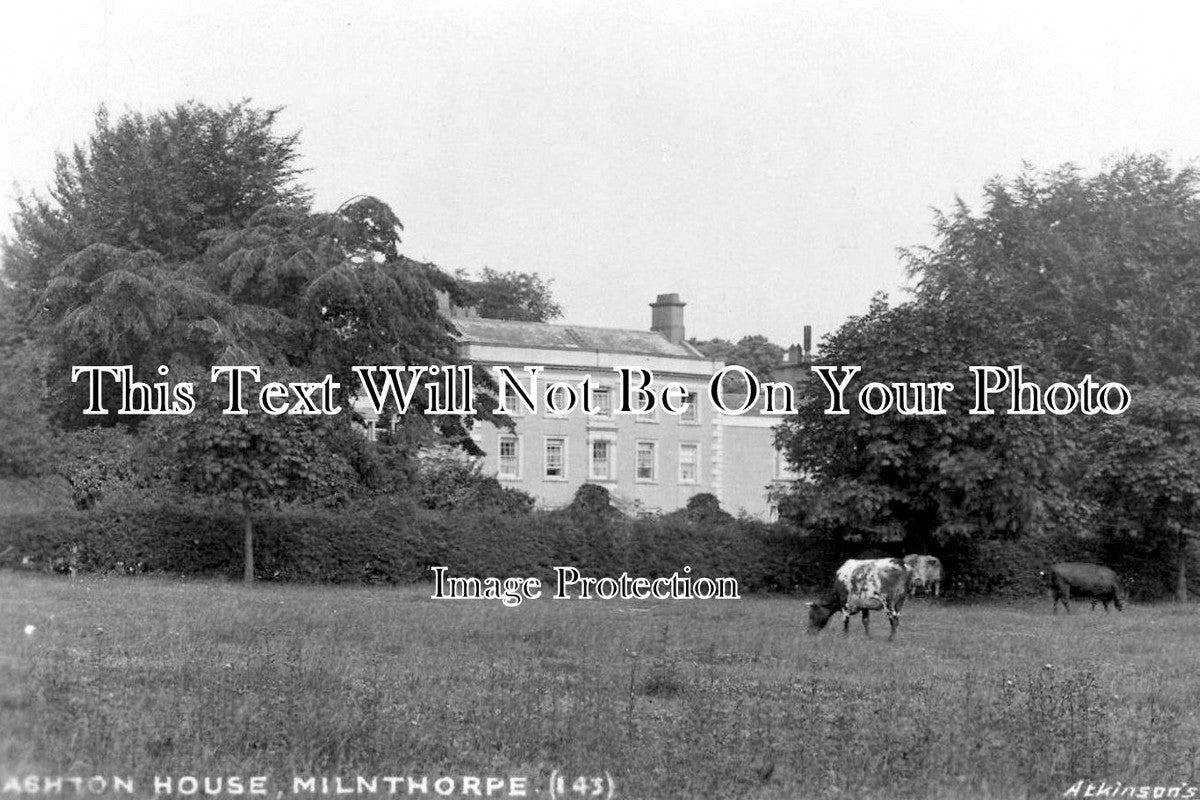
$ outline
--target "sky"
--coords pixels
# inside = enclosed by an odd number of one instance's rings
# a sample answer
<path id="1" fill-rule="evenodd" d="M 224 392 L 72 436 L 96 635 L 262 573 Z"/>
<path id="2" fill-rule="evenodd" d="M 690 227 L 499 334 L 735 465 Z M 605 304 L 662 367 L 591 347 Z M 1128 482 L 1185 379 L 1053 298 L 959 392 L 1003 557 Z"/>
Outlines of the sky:
<path id="1" fill-rule="evenodd" d="M 318 209 L 331 209 L 355 195 L 372 194 L 390 204 L 404 223 L 403 253 L 448 269 L 536 272 L 549 281 L 569 323 L 645 329 L 655 295 L 676 291 L 686 303 L 687 336 L 732 339 L 759 333 L 786 347 L 811 323 L 818 338 L 866 309 L 875 291 L 902 301 L 908 280 L 897 249 L 934 244 L 933 215 L 961 198 L 975 208 L 986 180 L 1072 162 L 1091 172 L 1125 152 L 1159 152 L 1181 167 L 1200 156 L 1200 49 L 1194 45 L 1199 13 L 1153 3 L 1100 4 L 879 2 L 753 2 L 516 0 L 512 2 L 243 2 L 41 2 L 5 12 L 5 47 L 0 50 L 0 231 L 7 236 L 17 195 L 46 189 L 56 154 L 87 137 L 97 106 L 150 113 L 190 99 L 218 105 L 248 97 L 261 106 L 282 106 L 280 132 L 300 131 L 301 160 Z"/>

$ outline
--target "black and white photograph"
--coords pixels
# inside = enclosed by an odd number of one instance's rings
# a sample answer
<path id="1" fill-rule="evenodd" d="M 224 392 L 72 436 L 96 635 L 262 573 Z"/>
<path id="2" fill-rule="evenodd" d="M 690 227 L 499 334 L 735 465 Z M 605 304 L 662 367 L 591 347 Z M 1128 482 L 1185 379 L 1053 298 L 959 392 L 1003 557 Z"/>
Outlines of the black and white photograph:
<path id="1" fill-rule="evenodd" d="M 1200 799 L 1200 14 L 1182 3 L 583 0 L 213 0 L 48 0 L 4 10 L 0 94 L 0 798 L 711 800 Z"/>

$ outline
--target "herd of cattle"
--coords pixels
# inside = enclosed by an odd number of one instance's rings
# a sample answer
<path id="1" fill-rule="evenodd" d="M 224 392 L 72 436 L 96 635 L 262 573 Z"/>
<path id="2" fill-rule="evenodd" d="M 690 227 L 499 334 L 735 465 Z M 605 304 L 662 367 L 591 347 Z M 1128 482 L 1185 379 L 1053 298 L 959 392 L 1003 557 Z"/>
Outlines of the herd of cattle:
<path id="1" fill-rule="evenodd" d="M 936 557 L 925 555 L 908 555 L 903 560 L 892 558 L 848 560 L 838 569 L 832 586 L 824 599 L 809 603 L 809 633 L 815 634 L 824 628 L 835 613 L 841 611 L 843 615 L 843 631 L 848 634 L 851 615 L 861 613 L 864 630 L 869 637 L 869 616 L 871 610 L 884 610 L 890 624 L 889 640 L 895 636 L 906 597 L 918 589 L 939 596 L 943 572 L 941 563 Z M 1059 602 L 1069 614 L 1071 598 L 1092 599 L 1092 609 L 1100 601 L 1107 612 L 1110 601 L 1119 610 L 1123 609 L 1124 591 L 1115 573 L 1107 567 L 1088 563 L 1067 562 L 1055 564 L 1041 576 L 1048 582 L 1053 598 L 1053 609 L 1056 614 Z"/>

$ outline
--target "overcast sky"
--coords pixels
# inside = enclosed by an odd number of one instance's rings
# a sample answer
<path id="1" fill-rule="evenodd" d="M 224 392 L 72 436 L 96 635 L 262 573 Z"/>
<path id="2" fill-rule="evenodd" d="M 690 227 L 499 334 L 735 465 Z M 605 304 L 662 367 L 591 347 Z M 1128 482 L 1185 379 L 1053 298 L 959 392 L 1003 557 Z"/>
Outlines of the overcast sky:
<path id="1" fill-rule="evenodd" d="M 902 298 L 905 279 L 896 248 L 931 243 L 932 208 L 947 208 L 958 194 L 974 205 L 987 178 L 1016 173 L 1024 160 L 1045 169 L 1069 160 L 1090 169 L 1128 150 L 1168 152 L 1180 166 L 1200 156 L 1200 51 L 1195 16 L 1165 4 L 999 4 L 864 2 L 810 3 L 586 2 L 206 2 L 33 3 L 5 13 L 5 46 L 0 51 L 0 210 L 5 234 L 17 191 L 42 190 L 51 176 L 54 153 L 87 136 L 97 105 L 148 112 L 192 98 L 215 105 L 248 96 L 261 105 L 286 107 L 281 127 L 302 132 L 300 147 L 318 208 L 330 209 L 356 194 L 374 194 L 390 204 L 405 224 L 404 253 L 448 268 L 536 271 L 551 280 L 568 322 L 645 329 L 655 294 L 675 291 L 685 299 L 688 336 L 737 338 L 759 332 L 786 346 L 811 322 L 820 336 L 865 309 L 875 290 Z"/>

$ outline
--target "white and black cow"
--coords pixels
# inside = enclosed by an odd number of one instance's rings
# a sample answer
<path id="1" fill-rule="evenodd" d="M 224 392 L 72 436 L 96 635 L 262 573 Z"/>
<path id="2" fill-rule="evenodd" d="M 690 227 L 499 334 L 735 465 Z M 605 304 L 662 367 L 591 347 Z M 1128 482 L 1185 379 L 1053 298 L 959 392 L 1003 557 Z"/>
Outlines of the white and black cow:
<path id="1" fill-rule="evenodd" d="M 1053 611 L 1057 614 L 1057 605 L 1061 601 L 1066 611 L 1070 613 L 1069 601 L 1072 597 L 1091 599 L 1094 610 L 1096 602 L 1102 602 L 1107 613 L 1109 601 L 1113 603 L 1119 611 L 1123 609 L 1124 591 L 1117 576 L 1110 568 L 1091 563 L 1077 562 L 1055 563 L 1047 573 L 1042 573 L 1048 582 L 1053 596 Z"/>
<path id="2" fill-rule="evenodd" d="M 909 569 L 897 558 L 884 558 L 868 560 L 848 560 L 838 570 L 832 587 L 823 601 L 810 603 L 808 632 L 813 635 L 825 627 L 834 613 L 840 610 L 844 616 L 844 633 L 848 634 L 851 615 L 861 612 L 865 632 L 869 636 L 869 611 L 881 609 L 887 614 L 891 628 L 889 639 L 893 638 L 899 625 L 900 612 L 908 592 L 911 578 Z"/>
<path id="3" fill-rule="evenodd" d="M 912 572 L 912 584 L 914 591 L 918 588 L 923 589 L 925 594 L 932 592 L 935 596 L 940 596 L 940 587 L 943 577 L 943 569 L 940 560 L 934 556 L 911 554 L 904 557 L 903 562 Z"/>

